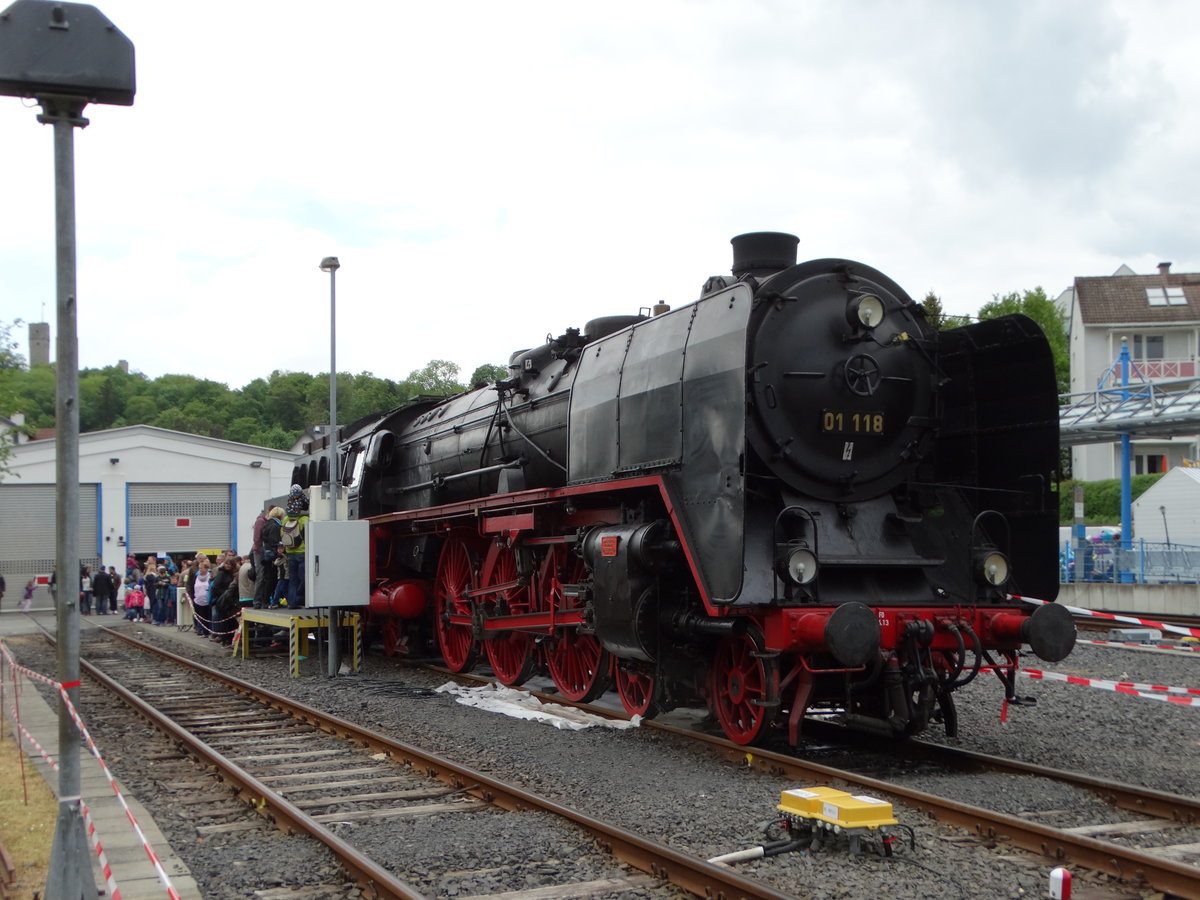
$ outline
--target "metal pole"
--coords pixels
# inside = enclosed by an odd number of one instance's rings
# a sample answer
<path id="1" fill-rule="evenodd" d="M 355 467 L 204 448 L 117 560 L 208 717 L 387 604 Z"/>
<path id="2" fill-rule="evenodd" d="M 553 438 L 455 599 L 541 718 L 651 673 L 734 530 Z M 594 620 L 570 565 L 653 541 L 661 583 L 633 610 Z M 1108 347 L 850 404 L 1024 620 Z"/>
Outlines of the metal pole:
<path id="1" fill-rule="evenodd" d="M 320 269 L 330 274 L 330 347 L 328 452 L 329 458 L 329 521 L 337 520 L 337 499 L 339 484 L 337 438 L 336 349 L 336 271 L 341 265 L 336 257 L 327 257 L 321 261 Z M 337 675 L 340 667 L 338 610 L 331 606 L 328 610 L 327 621 L 327 636 L 328 642 L 327 673 L 331 678 Z"/>
<path id="2" fill-rule="evenodd" d="M 1085 522 L 1084 489 L 1082 484 L 1076 483 L 1074 487 L 1074 526 L 1073 530 L 1074 558 L 1074 568 L 1071 581 L 1076 582 L 1084 581 L 1085 560 L 1087 551 Z"/>
<path id="3" fill-rule="evenodd" d="M 53 125 L 55 168 L 57 321 L 56 352 L 56 513 L 57 651 L 58 675 L 73 705 L 79 703 L 80 647 L 79 447 L 78 354 L 76 296 L 75 205 L 73 128 L 88 125 L 82 114 L 86 99 L 64 97 L 38 97 L 43 110 L 38 121 Z M 98 898 L 85 829 L 80 808 L 80 736 L 60 696 L 58 700 L 59 805 L 45 894 L 49 898 Z"/>
<path id="4" fill-rule="evenodd" d="M 336 337 L 336 276 L 337 264 L 329 268 L 330 280 L 330 367 L 329 398 L 330 433 L 328 439 L 330 486 L 330 508 L 329 517 L 331 521 L 337 520 L 337 498 L 339 483 L 338 471 L 337 434 Z"/>
<path id="5" fill-rule="evenodd" d="M 1120 509 L 1122 530 L 1120 544 L 1122 551 L 1132 550 L 1131 476 L 1132 478 L 1132 463 L 1131 435 L 1127 432 L 1122 435 L 1122 463 Z M 1130 357 L 1127 340 L 1122 338 L 1121 354 L 1119 358 L 1121 369 L 1122 402 L 1129 399 L 1128 385 L 1129 381 Z M 1121 564 L 1118 568 L 1118 579 L 1121 583 L 1132 583 L 1134 574 Z M 1123 553 L 1116 556 L 1120 560 L 1128 555 Z"/>

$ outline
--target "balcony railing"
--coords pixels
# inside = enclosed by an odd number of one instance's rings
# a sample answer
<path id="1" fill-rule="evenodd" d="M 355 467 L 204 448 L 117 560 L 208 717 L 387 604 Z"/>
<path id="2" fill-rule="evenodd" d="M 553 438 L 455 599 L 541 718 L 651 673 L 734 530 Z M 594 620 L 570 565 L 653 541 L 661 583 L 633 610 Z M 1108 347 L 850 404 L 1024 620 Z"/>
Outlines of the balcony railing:
<path id="1" fill-rule="evenodd" d="M 1197 374 L 1197 362 L 1195 358 L 1131 360 L 1130 380 L 1144 380 L 1194 378 Z"/>

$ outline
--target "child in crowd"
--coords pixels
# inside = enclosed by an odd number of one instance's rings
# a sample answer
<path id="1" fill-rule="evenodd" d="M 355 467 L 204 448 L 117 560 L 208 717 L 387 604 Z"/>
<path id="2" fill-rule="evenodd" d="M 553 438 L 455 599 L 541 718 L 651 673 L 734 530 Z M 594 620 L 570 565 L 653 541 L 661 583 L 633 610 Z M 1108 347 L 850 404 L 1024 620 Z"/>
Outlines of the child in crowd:
<path id="1" fill-rule="evenodd" d="M 19 604 L 19 611 L 25 613 L 30 611 L 32 604 L 33 595 L 35 588 L 35 583 L 34 579 L 30 579 L 25 587 L 22 599 Z"/>
<path id="2" fill-rule="evenodd" d="M 287 607 L 287 600 L 289 583 L 288 578 L 287 559 L 285 553 L 279 552 L 274 562 L 277 573 L 277 579 L 276 586 L 269 602 L 269 608 L 277 608 L 281 606 Z"/>
<path id="3" fill-rule="evenodd" d="M 145 595 L 140 585 L 135 584 L 130 586 L 126 594 L 125 603 L 125 619 L 132 621 L 145 619 Z"/>

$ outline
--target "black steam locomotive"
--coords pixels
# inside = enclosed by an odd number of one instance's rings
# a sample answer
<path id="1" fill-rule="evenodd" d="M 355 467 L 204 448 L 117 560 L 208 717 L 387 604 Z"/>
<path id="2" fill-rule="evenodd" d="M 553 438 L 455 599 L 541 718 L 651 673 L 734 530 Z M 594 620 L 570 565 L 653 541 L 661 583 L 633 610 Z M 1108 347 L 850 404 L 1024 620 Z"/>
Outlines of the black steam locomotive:
<path id="1" fill-rule="evenodd" d="M 508 379 L 449 399 L 421 399 L 343 431 L 341 479 L 348 487 L 350 516 L 370 520 L 372 594 L 368 608 L 389 652 L 437 649 L 451 670 L 467 671 L 484 655 L 498 681 L 514 686 L 545 670 L 564 697 L 588 701 L 614 685 L 627 712 L 646 716 L 681 705 L 707 705 L 731 740 L 749 745 L 783 729 L 795 744 L 806 711 L 836 712 L 850 725 L 892 735 L 913 734 L 939 719 L 951 735 L 957 730 L 953 692 L 985 670 L 998 674 L 1011 694 L 1023 641 L 1042 659 L 1060 661 L 1073 647 L 1075 628 L 1066 610 L 1051 603 L 1031 613 L 1008 592 L 1052 600 L 1057 594 L 1055 471 L 1058 457 L 1057 397 L 1050 347 L 1033 321 L 1016 315 L 940 332 L 927 323 L 924 309 L 883 273 L 848 259 L 796 260 L 796 237 L 773 232 L 735 237 L 733 276 L 710 277 L 697 301 L 650 315 L 602 317 L 511 357 Z M 297 469 L 301 484 L 321 479 L 316 460 Z"/>

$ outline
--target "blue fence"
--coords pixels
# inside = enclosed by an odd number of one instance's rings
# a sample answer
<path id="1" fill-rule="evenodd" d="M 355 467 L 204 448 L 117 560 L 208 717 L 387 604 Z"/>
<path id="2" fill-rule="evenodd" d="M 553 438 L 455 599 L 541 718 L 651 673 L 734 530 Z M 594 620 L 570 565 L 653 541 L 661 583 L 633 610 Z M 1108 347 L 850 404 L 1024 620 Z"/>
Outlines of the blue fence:
<path id="1" fill-rule="evenodd" d="M 1200 582 L 1200 547 L 1184 545 L 1136 541 L 1131 549 L 1123 550 L 1115 543 L 1085 541 L 1080 545 L 1065 544 L 1060 553 L 1061 578 L 1063 582 L 1083 581 L 1088 582 L 1186 583 Z M 1127 577 L 1121 578 L 1121 572 L 1128 573 Z"/>

